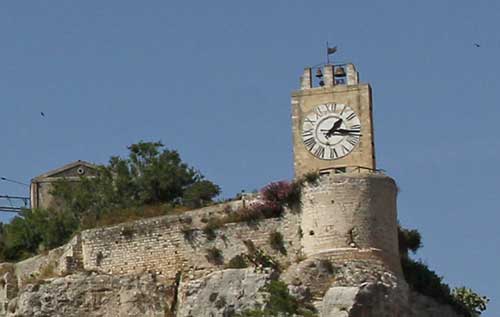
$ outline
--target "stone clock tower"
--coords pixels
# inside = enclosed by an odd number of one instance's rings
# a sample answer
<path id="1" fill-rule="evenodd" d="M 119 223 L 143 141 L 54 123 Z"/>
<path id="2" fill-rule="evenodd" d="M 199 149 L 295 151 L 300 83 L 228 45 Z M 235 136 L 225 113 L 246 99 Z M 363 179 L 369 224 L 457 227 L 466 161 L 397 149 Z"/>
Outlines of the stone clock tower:
<path id="1" fill-rule="evenodd" d="M 397 188 L 394 180 L 376 170 L 372 116 L 372 102 L 370 85 L 359 83 L 358 74 L 353 64 L 329 65 L 316 71 L 313 78 L 311 68 L 306 68 L 302 76 L 300 89 L 292 93 L 292 115 L 295 177 L 299 178 L 309 172 L 319 172 L 321 178 L 314 184 L 305 184 L 302 194 L 301 212 L 302 248 L 306 256 L 328 256 L 333 262 L 348 263 L 371 261 L 384 266 L 398 275 L 401 271 L 399 260 L 396 201 Z"/>
<path id="2" fill-rule="evenodd" d="M 371 87 L 367 84 L 359 83 L 358 74 L 353 64 L 338 65 L 326 65 L 322 70 L 318 68 L 313 77 L 312 68 L 306 68 L 302 76 L 300 89 L 292 93 L 292 111 L 295 176 L 299 177 L 308 172 L 315 171 L 323 172 L 332 170 L 337 173 L 348 172 L 354 170 L 375 170 L 374 140 L 373 135 Z M 315 76 L 318 84 L 314 87 Z"/>

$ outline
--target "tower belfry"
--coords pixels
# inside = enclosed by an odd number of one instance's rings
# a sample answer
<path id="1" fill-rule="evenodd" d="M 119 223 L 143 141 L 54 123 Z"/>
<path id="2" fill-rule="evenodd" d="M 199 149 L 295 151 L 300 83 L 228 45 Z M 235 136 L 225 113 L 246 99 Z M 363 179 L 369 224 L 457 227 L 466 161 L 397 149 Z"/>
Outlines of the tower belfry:
<path id="1" fill-rule="evenodd" d="M 372 116 L 372 105 L 371 88 L 369 84 L 360 83 L 358 73 L 352 63 L 338 65 L 328 64 L 314 70 L 309 67 L 305 68 L 300 81 L 300 89 L 292 92 L 292 116 L 295 176 L 298 177 L 312 171 L 341 173 L 361 170 L 368 171 L 376 169 Z"/>

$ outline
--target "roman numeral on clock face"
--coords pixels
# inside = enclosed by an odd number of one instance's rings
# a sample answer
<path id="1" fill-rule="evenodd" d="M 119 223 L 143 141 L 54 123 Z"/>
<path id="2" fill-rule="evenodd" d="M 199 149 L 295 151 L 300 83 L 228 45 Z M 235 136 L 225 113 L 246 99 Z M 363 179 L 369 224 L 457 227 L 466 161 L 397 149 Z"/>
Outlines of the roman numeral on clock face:
<path id="1" fill-rule="evenodd" d="M 327 110 L 330 112 L 335 112 L 337 107 L 337 104 L 327 104 Z"/>
<path id="2" fill-rule="evenodd" d="M 335 159 L 339 156 L 338 153 L 334 147 L 331 147 L 330 150 L 330 157 L 331 159 Z"/>
<path id="3" fill-rule="evenodd" d="M 319 105 L 314 111 L 317 117 L 321 117 L 326 114 L 328 113 L 328 107 L 325 105 Z"/>
<path id="4" fill-rule="evenodd" d="M 309 129 L 311 130 L 304 130 L 302 134 L 303 137 L 313 136 L 313 129 Z"/>
<path id="5" fill-rule="evenodd" d="M 354 146 L 358 143 L 359 139 L 359 137 L 355 136 L 348 136 L 346 139 L 347 142 L 353 146 Z"/>
<path id="6" fill-rule="evenodd" d="M 353 112 L 346 117 L 347 121 L 349 121 L 356 117 L 356 114 Z"/>
<path id="7" fill-rule="evenodd" d="M 316 139 L 315 141 L 314 137 L 311 137 L 305 140 L 304 141 L 305 146 L 307 147 L 310 152 L 312 149 L 316 144 Z"/>
<path id="8" fill-rule="evenodd" d="M 350 152 L 351 148 L 350 150 L 347 146 L 343 145 L 342 144 L 342 148 L 341 146 L 344 155 Z"/>
<path id="9" fill-rule="evenodd" d="M 360 124 L 356 124 L 349 127 L 351 130 L 359 130 L 361 129 L 361 125 Z"/>
<path id="10" fill-rule="evenodd" d="M 325 153 L 325 149 L 324 147 L 320 145 L 314 152 L 314 155 L 320 158 L 323 158 Z"/>
<path id="11" fill-rule="evenodd" d="M 343 107 L 340 113 L 340 115 L 342 115 L 346 109 L 347 107 L 344 105 L 341 106 Z"/>

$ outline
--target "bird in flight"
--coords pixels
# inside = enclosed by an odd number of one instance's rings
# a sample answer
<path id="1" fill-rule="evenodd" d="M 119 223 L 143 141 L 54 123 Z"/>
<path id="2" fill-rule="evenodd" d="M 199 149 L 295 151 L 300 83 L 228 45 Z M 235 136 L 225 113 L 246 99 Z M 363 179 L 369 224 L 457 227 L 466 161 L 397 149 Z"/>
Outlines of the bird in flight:
<path id="1" fill-rule="evenodd" d="M 476 43 L 474 43 L 474 46 L 477 48 L 481 47 L 480 44 Z"/>
<path id="2" fill-rule="evenodd" d="M 44 112 L 40 112 L 41 116 L 44 117 L 45 117 L 45 116 Z"/>

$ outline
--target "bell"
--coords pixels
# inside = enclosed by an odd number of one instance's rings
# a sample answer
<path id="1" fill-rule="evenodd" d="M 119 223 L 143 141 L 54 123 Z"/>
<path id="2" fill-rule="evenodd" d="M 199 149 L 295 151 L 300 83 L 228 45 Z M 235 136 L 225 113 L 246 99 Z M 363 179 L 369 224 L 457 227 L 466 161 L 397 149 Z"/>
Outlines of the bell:
<path id="1" fill-rule="evenodd" d="M 345 77 L 346 75 L 345 71 L 343 67 L 339 67 L 335 69 L 334 76 L 337 77 Z"/>
<path id="2" fill-rule="evenodd" d="M 323 76 L 322 72 L 320 68 L 318 68 L 316 72 L 316 77 L 319 78 L 323 77 Z"/>

